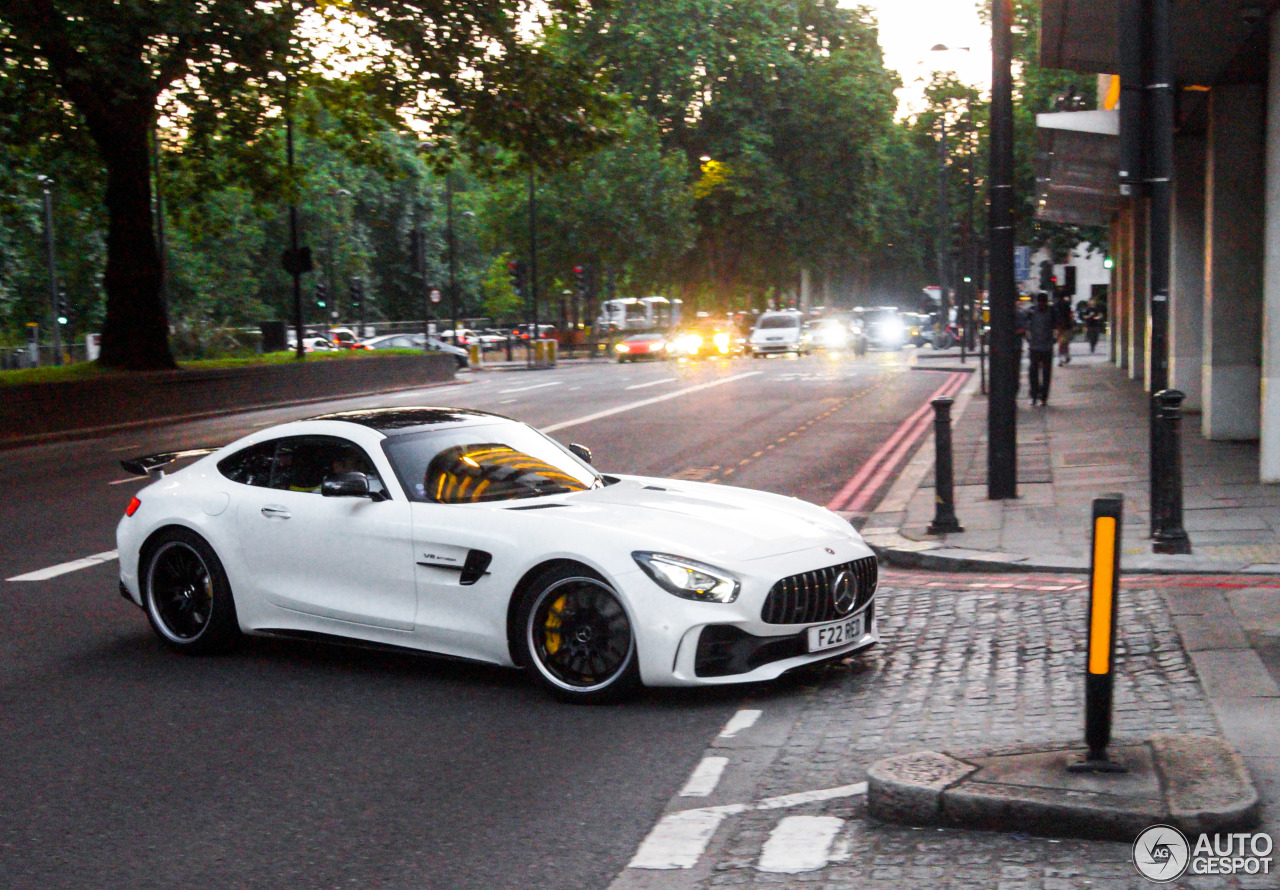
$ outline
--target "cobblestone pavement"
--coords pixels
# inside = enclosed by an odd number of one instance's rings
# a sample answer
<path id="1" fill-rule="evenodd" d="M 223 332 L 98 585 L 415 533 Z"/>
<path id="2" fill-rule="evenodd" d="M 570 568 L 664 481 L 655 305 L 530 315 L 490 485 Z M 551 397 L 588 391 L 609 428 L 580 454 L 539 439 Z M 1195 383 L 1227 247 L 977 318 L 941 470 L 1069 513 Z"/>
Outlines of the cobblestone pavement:
<path id="1" fill-rule="evenodd" d="M 1074 741 L 1082 738 L 1084 633 L 1087 597 L 1083 580 L 1059 575 L 995 576 L 885 572 L 878 597 L 883 644 L 874 652 L 800 676 L 805 700 L 775 757 L 756 783 L 756 800 L 864 782 L 868 764 L 891 754 L 928 749 L 967 753 L 1028 742 Z M 1034 838 L 1027 836 L 892 826 L 867 819 L 863 793 L 786 808 L 749 810 L 727 817 L 703 855 L 697 887 L 870 888 L 996 888 L 1000 890 L 1151 887 L 1132 866 L 1130 844 Z M 1219 736 L 1217 723 L 1155 583 L 1140 589 L 1127 577 L 1119 609 L 1114 725 L 1115 739 L 1163 732 Z M 762 853 L 783 820 L 798 816 L 818 817 L 839 829 L 824 868 L 798 873 L 765 871 Z M 1274 874 L 1265 877 L 1189 878 L 1170 886 L 1204 888 L 1280 887 Z M 713 744 L 710 754 L 735 756 L 733 749 Z M 1232 579 L 1212 578 L 1201 584 L 1232 584 Z M 1256 587 L 1259 578 L 1238 579 Z"/>

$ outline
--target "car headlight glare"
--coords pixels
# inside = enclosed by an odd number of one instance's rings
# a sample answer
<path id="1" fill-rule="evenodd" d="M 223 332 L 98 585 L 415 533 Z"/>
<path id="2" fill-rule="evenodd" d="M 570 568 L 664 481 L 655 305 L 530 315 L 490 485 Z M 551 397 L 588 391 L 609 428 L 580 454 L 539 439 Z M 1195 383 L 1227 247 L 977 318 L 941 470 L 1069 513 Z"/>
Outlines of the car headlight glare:
<path id="1" fill-rule="evenodd" d="M 740 589 L 740 581 L 726 571 L 692 560 L 668 554 L 638 551 L 632 554 L 634 560 L 649 577 L 662 588 L 677 596 L 695 601 L 728 603 L 734 601 Z"/>

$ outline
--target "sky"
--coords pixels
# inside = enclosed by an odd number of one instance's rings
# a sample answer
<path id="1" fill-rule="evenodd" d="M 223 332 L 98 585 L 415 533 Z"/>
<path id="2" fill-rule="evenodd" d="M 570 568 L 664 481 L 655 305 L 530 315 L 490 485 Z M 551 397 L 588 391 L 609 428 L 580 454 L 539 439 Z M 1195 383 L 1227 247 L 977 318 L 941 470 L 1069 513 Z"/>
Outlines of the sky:
<path id="1" fill-rule="evenodd" d="M 899 117 L 905 117 L 919 110 L 923 102 L 923 88 L 935 70 L 953 71 L 965 82 L 989 88 L 991 70 L 990 31 L 979 19 L 976 0 L 843 0 L 841 5 L 870 7 L 880 24 L 880 42 L 884 52 L 886 66 L 898 72 L 905 86 L 899 92 Z M 954 47 L 968 47 L 969 51 L 932 52 L 931 48 L 938 44 Z"/>

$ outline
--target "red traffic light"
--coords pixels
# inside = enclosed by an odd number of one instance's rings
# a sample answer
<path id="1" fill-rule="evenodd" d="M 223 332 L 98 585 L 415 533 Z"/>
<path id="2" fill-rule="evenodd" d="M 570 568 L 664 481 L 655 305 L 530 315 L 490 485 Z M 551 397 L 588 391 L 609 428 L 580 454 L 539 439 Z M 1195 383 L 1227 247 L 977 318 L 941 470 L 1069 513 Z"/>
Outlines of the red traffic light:
<path id="1" fill-rule="evenodd" d="M 582 266 L 573 266 L 573 272 L 577 275 L 582 275 L 585 271 Z"/>

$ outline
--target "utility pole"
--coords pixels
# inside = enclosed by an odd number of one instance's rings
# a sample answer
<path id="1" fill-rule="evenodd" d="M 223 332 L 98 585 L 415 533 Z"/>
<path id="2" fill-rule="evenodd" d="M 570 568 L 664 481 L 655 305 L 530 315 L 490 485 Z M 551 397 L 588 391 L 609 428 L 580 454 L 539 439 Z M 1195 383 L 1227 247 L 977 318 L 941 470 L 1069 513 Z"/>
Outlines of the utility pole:
<path id="1" fill-rule="evenodd" d="M 1016 391 L 1019 369 L 1016 363 L 1016 294 L 1014 276 L 1013 183 L 1012 32 L 1012 0 L 992 0 L 993 77 L 992 82 L 989 191 L 990 201 L 989 230 L 989 261 L 991 329 L 990 392 L 988 404 L 988 499 L 997 500 L 1017 498 L 1017 434 Z"/>

